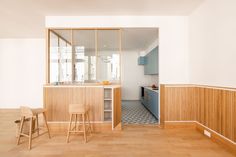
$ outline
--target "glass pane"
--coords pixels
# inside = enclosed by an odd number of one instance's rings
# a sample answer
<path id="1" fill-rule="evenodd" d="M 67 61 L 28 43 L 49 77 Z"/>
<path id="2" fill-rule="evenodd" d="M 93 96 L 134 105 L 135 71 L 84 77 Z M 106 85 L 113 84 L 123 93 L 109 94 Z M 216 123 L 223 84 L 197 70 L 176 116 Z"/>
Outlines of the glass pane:
<path id="1" fill-rule="evenodd" d="M 58 63 L 59 56 L 58 43 L 58 38 L 59 40 L 58 36 L 57 36 L 51 32 L 50 33 L 50 82 L 58 82 L 59 80 L 58 75 L 59 77 L 58 72 L 58 66 L 59 68 Z"/>
<path id="2" fill-rule="evenodd" d="M 69 30 L 52 30 L 54 31 L 50 31 L 50 83 L 57 82 L 63 82 L 72 81 L 72 55 L 71 36 L 71 31 Z"/>
<path id="3" fill-rule="evenodd" d="M 96 80 L 96 62 L 95 43 L 95 30 L 74 30 L 73 33 L 73 43 L 75 54 L 75 81 L 78 82 L 95 82 Z"/>
<path id="4" fill-rule="evenodd" d="M 59 44 L 60 60 L 60 80 L 61 82 L 65 82 L 72 81 L 72 55 L 71 46 L 65 41 L 61 39 L 59 39 Z"/>
<path id="5" fill-rule="evenodd" d="M 108 81 L 114 82 L 118 82 L 120 79 L 120 54 L 119 47 L 120 43 L 119 36 L 119 30 L 98 30 L 98 61 L 97 65 L 98 71 L 98 77 L 97 75 L 98 81 L 110 80 Z"/>

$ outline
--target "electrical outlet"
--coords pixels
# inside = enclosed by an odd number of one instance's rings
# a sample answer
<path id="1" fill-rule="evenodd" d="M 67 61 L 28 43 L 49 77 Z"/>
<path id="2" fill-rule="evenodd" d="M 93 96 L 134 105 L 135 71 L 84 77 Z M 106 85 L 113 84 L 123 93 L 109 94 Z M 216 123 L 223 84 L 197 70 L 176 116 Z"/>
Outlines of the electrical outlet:
<path id="1" fill-rule="evenodd" d="M 209 131 L 205 130 L 204 131 L 204 135 L 208 136 L 210 138 L 211 137 L 211 133 Z"/>

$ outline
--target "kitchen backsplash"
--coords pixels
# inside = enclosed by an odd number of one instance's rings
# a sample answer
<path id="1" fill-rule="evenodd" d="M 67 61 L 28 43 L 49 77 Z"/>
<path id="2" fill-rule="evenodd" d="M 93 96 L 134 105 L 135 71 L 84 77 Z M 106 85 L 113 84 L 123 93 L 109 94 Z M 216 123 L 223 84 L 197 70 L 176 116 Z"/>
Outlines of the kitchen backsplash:
<path id="1" fill-rule="evenodd" d="M 153 84 L 157 85 L 158 87 L 159 83 L 159 76 L 157 75 L 146 75 L 146 79 L 147 77 L 146 82 L 143 86 L 151 86 Z"/>

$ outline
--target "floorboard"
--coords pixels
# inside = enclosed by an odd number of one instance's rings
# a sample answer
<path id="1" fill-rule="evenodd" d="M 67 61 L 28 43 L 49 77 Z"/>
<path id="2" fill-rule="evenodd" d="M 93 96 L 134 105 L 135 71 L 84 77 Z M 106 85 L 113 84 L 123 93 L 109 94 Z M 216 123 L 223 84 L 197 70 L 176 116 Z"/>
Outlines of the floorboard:
<path id="1" fill-rule="evenodd" d="M 145 156 L 152 157 L 193 157 L 233 157 L 233 154 L 219 144 L 213 142 L 195 130 L 196 129 L 188 128 L 162 129 L 155 125 L 144 125 L 126 125 L 123 127 L 123 131 L 108 131 L 95 133 L 88 137 L 88 143 L 84 144 L 82 136 L 78 135 L 71 136 L 71 141 L 68 145 L 66 142 L 66 134 L 58 134 L 58 132 L 52 132 L 52 138 L 49 140 L 47 134 L 33 140 L 32 150 L 28 151 L 26 139 L 22 140 L 22 144 L 16 147 L 15 128 L 14 120 L 18 118 L 19 114 L 17 110 L 0 110 L 0 156 L 3 157 L 56 157 L 89 157 L 93 156 L 100 157 L 120 156 L 135 157 L 141 157 Z"/>

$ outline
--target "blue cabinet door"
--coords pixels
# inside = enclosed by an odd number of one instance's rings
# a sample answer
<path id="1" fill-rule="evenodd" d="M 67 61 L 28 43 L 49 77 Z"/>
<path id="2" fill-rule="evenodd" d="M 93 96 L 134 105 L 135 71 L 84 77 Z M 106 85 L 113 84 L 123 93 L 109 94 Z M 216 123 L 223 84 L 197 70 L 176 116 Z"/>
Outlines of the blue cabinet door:
<path id="1" fill-rule="evenodd" d="M 159 109 L 158 109 L 159 107 L 158 102 L 159 104 L 158 99 L 158 93 L 156 92 L 145 88 L 144 91 L 144 97 L 145 98 L 141 99 L 142 104 L 158 119 L 159 117 Z"/>
<path id="2" fill-rule="evenodd" d="M 143 105 L 148 108 L 148 90 L 146 89 L 144 89 L 144 94 Z"/>
<path id="3" fill-rule="evenodd" d="M 145 75 L 149 75 L 158 74 L 158 47 L 155 48 L 145 56 L 146 58 L 146 64 L 144 66 L 144 73 Z"/>
<path id="4" fill-rule="evenodd" d="M 150 93 L 151 95 L 150 105 L 151 103 L 150 108 L 150 110 L 155 117 L 158 118 L 159 118 L 158 113 L 159 115 L 158 106 L 158 93 L 157 92 L 153 92 L 153 91 Z"/>
<path id="5" fill-rule="evenodd" d="M 140 56 L 138 59 L 138 65 L 145 65 L 146 63 L 146 57 L 144 56 Z"/>

